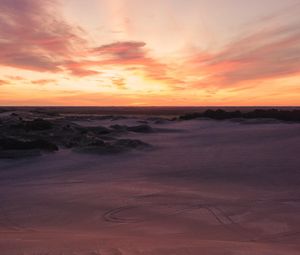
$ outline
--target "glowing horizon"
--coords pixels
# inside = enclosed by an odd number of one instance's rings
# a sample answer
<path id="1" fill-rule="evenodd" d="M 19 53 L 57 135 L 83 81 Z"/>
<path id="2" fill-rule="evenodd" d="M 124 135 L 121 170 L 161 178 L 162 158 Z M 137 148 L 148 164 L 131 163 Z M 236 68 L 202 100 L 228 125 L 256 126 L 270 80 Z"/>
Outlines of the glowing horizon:
<path id="1" fill-rule="evenodd" d="M 0 0 L 0 105 L 13 106 L 206 106 L 300 106 L 300 18 L 297 14 L 300 10 L 299 0 L 255 0 L 250 2 L 235 0 L 222 1 L 218 0 L 152 0 L 72 0 Z"/>

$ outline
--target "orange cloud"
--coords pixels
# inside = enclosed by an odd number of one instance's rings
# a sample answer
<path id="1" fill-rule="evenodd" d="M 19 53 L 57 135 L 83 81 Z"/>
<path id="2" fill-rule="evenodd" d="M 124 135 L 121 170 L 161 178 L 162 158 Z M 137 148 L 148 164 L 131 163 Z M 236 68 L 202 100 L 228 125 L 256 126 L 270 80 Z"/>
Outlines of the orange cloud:
<path id="1" fill-rule="evenodd" d="M 126 84 L 125 79 L 121 77 L 116 77 L 118 78 L 113 78 L 112 81 L 115 86 L 120 89 L 126 89 Z"/>
<path id="2" fill-rule="evenodd" d="M 35 80 L 31 81 L 32 84 L 37 85 L 46 85 L 50 83 L 54 83 L 57 81 L 53 79 L 41 79 L 39 80 Z"/>
<path id="3" fill-rule="evenodd" d="M 11 82 L 4 80 L 0 80 L 0 86 L 9 84 Z"/>
<path id="4" fill-rule="evenodd" d="M 23 77 L 19 76 L 13 76 L 7 75 L 9 76 L 5 76 L 9 79 L 14 81 L 18 81 L 27 80 Z"/>

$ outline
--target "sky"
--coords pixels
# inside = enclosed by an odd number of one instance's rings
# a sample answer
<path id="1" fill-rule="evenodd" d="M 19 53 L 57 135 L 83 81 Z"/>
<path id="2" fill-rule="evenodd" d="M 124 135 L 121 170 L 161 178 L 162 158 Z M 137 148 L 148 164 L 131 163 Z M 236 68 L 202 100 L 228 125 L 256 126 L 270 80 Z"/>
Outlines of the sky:
<path id="1" fill-rule="evenodd" d="M 300 0 L 140 0 L 0 0 L 0 105 L 7 106 L 156 106 L 300 106 Z"/>

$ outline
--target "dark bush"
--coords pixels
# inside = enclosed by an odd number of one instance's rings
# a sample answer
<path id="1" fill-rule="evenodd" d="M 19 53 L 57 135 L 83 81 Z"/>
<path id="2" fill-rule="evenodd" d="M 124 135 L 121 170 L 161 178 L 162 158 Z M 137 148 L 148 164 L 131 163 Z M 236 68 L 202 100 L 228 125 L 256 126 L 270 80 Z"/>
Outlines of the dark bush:
<path id="1" fill-rule="evenodd" d="M 202 113 L 196 113 L 186 114 L 179 117 L 180 120 L 190 120 L 198 118 L 209 118 L 218 120 L 233 119 L 237 118 L 254 119 L 275 119 L 284 121 L 288 121 L 299 122 L 300 120 L 300 110 L 295 110 L 289 111 L 289 110 L 267 109 L 268 110 L 262 109 L 258 109 L 248 112 L 243 113 L 239 111 L 235 111 L 229 112 L 220 109 L 218 110 L 208 110 Z"/>
<path id="2" fill-rule="evenodd" d="M 0 148 L 3 150 L 27 150 L 38 149 L 48 151 L 57 151 L 58 149 L 58 147 L 54 144 L 45 140 L 41 139 L 37 139 L 29 141 L 23 141 L 12 138 L 3 138 L 1 139 L 0 140 Z"/>
<path id="3" fill-rule="evenodd" d="M 22 122 L 16 125 L 11 126 L 14 128 L 17 128 L 24 129 L 28 131 L 37 131 L 48 130 L 53 128 L 53 124 L 50 122 L 46 120 L 42 119 L 39 118 L 32 121 L 22 121 L 21 119 Z"/>
<path id="4" fill-rule="evenodd" d="M 152 127 L 148 125 L 144 124 L 145 125 L 141 125 L 129 127 L 128 128 L 127 127 L 128 131 L 139 133 L 148 133 L 153 131 Z"/>
<path id="5" fill-rule="evenodd" d="M 117 141 L 116 141 L 114 145 L 117 146 L 126 148 L 130 149 L 134 149 L 143 148 L 149 147 L 150 146 L 146 143 L 139 140 L 133 139 L 121 139 Z"/>

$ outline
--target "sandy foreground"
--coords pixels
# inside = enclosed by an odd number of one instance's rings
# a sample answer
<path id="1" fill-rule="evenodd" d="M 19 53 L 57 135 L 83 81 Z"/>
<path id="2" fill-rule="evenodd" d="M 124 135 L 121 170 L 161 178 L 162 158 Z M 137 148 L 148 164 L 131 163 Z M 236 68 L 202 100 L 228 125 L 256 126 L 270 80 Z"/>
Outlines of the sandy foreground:
<path id="1" fill-rule="evenodd" d="M 0 159 L 0 255 L 173 255 L 295 255 L 300 253 L 300 124 L 274 123 L 260 123 L 250 124 L 229 121 L 193 120 L 178 122 L 168 122 L 164 124 L 150 124 L 170 131 L 145 134 L 129 133 L 125 136 L 129 138 L 140 139 L 152 145 L 151 149 L 108 155 L 85 154 L 64 150 L 51 154 L 45 154 L 39 157 L 9 160 Z M 110 120 L 91 122 L 87 125 L 111 125 Z M 137 119 L 120 120 L 121 124 L 136 123 Z"/>

